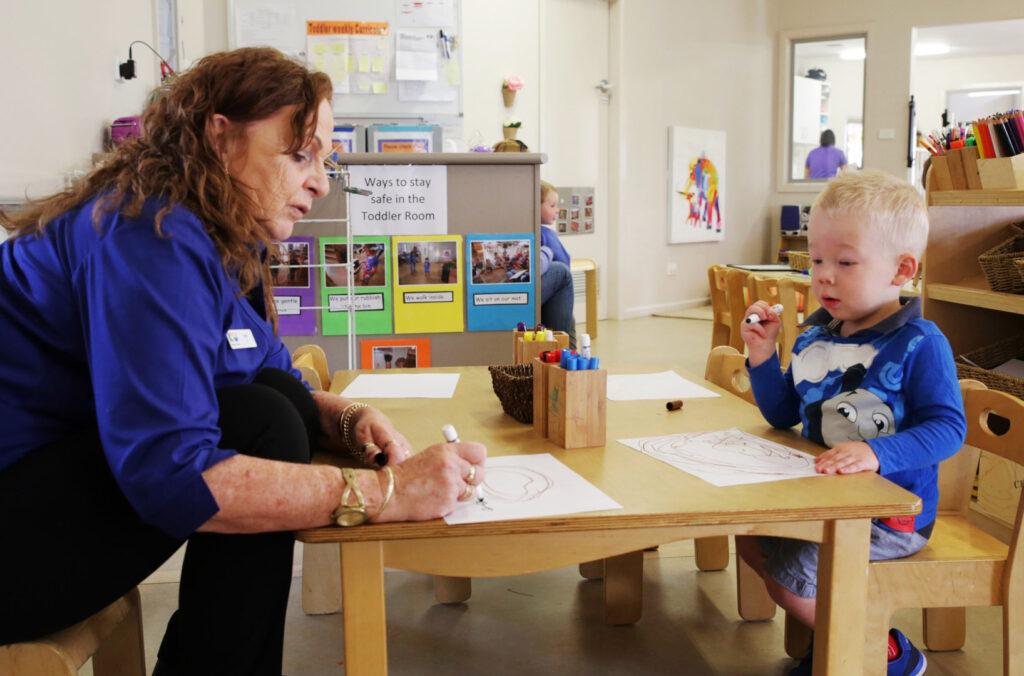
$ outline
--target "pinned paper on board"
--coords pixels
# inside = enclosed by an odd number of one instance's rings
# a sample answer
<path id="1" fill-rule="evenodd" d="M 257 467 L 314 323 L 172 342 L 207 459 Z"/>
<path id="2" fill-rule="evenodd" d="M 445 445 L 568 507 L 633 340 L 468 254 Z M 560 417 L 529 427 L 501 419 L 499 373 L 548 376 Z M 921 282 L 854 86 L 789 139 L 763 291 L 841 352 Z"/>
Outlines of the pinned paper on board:
<path id="1" fill-rule="evenodd" d="M 316 331 L 315 290 L 311 281 L 311 266 L 316 261 L 312 237 L 292 237 L 270 246 L 268 260 L 270 268 L 274 299 L 278 317 L 280 335 L 315 335 Z"/>
<path id="2" fill-rule="evenodd" d="M 467 294 L 467 329 L 471 331 L 487 331 L 512 329 L 520 322 L 531 325 L 535 324 L 535 292 L 533 235 L 524 233 L 505 235 L 467 235 L 467 254 L 470 267 Z"/>
<path id="3" fill-rule="evenodd" d="M 439 235 L 435 236 L 402 236 L 393 238 L 392 265 L 398 282 L 394 285 L 395 333 L 421 333 L 460 332 L 464 330 L 463 311 L 463 266 L 461 262 L 462 237 L 458 235 Z"/>
<path id="4" fill-rule="evenodd" d="M 335 94 L 368 93 L 386 93 L 390 69 L 389 56 L 389 26 L 387 22 L 337 21 L 307 21 L 306 53 L 309 64 L 315 69 L 331 76 Z"/>
<path id="5" fill-rule="evenodd" d="M 540 454 L 488 457 L 485 464 L 486 472 L 477 497 L 459 504 L 453 513 L 444 518 L 448 525 L 543 517 L 623 508 L 619 504 L 571 469 L 549 454 Z"/>
<path id="6" fill-rule="evenodd" d="M 814 468 L 814 456 L 733 428 L 726 430 L 677 434 L 617 440 L 621 443 L 717 486 L 728 486 L 766 482 L 796 478 L 818 476 Z"/>
<path id="7" fill-rule="evenodd" d="M 350 258 L 346 239 L 342 237 L 320 238 L 323 259 L 325 264 L 321 278 L 321 296 L 323 300 L 322 325 L 323 335 L 347 335 L 349 302 L 347 265 L 352 265 L 353 291 L 352 303 L 356 313 L 356 334 L 387 334 L 392 332 L 392 276 L 387 237 L 353 237 L 353 252 Z"/>

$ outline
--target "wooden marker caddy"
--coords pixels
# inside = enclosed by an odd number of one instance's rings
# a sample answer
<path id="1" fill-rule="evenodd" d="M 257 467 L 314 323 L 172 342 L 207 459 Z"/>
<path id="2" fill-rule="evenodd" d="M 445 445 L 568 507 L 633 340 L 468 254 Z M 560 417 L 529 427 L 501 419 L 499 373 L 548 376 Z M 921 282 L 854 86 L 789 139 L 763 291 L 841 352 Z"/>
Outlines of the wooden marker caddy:
<path id="1" fill-rule="evenodd" d="M 569 347 L 569 337 L 567 333 L 559 331 L 553 331 L 554 341 L 528 341 L 524 340 L 522 331 L 515 331 L 513 338 L 513 364 L 529 364 L 544 351 L 558 350 Z"/>
<path id="2" fill-rule="evenodd" d="M 575 371 L 564 370 L 556 364 L 545 363 L 538 359 L 534 359 L 534 390 L 533 401 L 534 411 L 533 422 L 535 432 L 564 448 L 578 448 L 604 445 L 606 436 L 607 381 L 607 371 L 603 369 Z"/>

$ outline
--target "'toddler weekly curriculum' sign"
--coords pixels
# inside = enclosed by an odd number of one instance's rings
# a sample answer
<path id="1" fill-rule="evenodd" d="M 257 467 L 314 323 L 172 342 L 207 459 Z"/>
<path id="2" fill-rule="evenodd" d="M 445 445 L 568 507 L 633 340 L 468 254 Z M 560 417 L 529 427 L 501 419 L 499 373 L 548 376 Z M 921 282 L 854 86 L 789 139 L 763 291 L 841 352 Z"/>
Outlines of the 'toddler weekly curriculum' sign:
<path id="1" fill-rule="evenodd" d="M 354 235 L 427 235 L 447 233 L 447 168 L 443 166 L 427 166 L 356 165 L 348 167 L 352 186 L 373 192 L 368 196 L 351 195 L 349 203 L 351 211 L 351 225 Z"/>

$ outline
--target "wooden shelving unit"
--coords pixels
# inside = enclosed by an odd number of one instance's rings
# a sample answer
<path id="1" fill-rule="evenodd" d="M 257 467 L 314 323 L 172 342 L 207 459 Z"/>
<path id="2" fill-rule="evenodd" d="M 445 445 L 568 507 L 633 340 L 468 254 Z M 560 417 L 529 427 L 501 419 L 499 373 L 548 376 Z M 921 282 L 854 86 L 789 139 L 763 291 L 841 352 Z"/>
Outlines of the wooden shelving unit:
<path id="1" fill-rule="evenodd" d="M 1024 296 L 990 291 L 977 257 L 1009 236 L 1009 224 L 1024 221 L 1024 191 L 973 190 L 932 192 L 928 195 L 930 234 L 925 256 L 924 316 L 937 324 L 950 341 L 954 354 L 959 355 L 993 343 L 1007 336 L 1024 332 Z M 974 509 L 1004 525 L 1013 519 L 1002 509 L 986 510 L 983 505 L 1002 504 L 987 497 L 1007 495 L 1006 505 L 1017 505 L 1011 498 L 1021 490 L 1013 485 L 1018 469 L 996 457 L 1004 464 L 996 466 L 990 459 L 979 479 L 979 494 L 987 499 L 971 504 Z"/>

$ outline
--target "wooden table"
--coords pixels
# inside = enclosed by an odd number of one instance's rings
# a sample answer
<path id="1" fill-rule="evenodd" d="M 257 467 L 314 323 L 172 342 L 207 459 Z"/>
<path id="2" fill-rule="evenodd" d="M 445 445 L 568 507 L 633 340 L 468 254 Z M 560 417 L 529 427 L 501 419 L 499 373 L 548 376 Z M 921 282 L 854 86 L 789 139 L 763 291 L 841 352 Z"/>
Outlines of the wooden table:
<path id="1" fill-rule="evenodd" d="M 606 616 L 613 623 L 635 622 L 640 616 L 643 548 L 689 538 L 729 534 L 762 534 L 798 537 L 821 543 L 814 674 L 862 674 L 870 517 L 919 513 L 920 499 L 874 473 L 812 478 L 719 488 L 617 443 L 614 439 L 678 432 L 736 428 L 816 454 L 822 450 L 791 430 L 772 430 L 753 407 L 711 384 L 723 397 L 687 400 L 682 411 L 667 412 L 663 401 L 607 402 L 608 442 L 604 447 L 566 450 L 535 436 L 532 427 L 516 422 L 502 412 L 485 367 L 431 369 L 462 374 L 454 399 L 397 399 L 377 401 L 417 449 L 441 441 L 440 425 L 453 423 L 462 439 L 485 442 L 491 455 L 549 452 L 622 505 L 624 509 L 535 519 L 449 526 L 442 521 L 319 528 L 298 532 L 298 539 L 310 543 L 338 542 L 340 549 L 347 674 L 354 676 L 387 673 L 384 566 L 442 576 L 483 577 L 516 575 L 604 559 Z M 340 393 L 359 371 L 337 371 L 331 390 Z M 633 365 L 610 373 L 658 372 L 671 365 L 644 368 Z M 676 367 L 675 371 L 696 382 L 704 381 Z"/>

